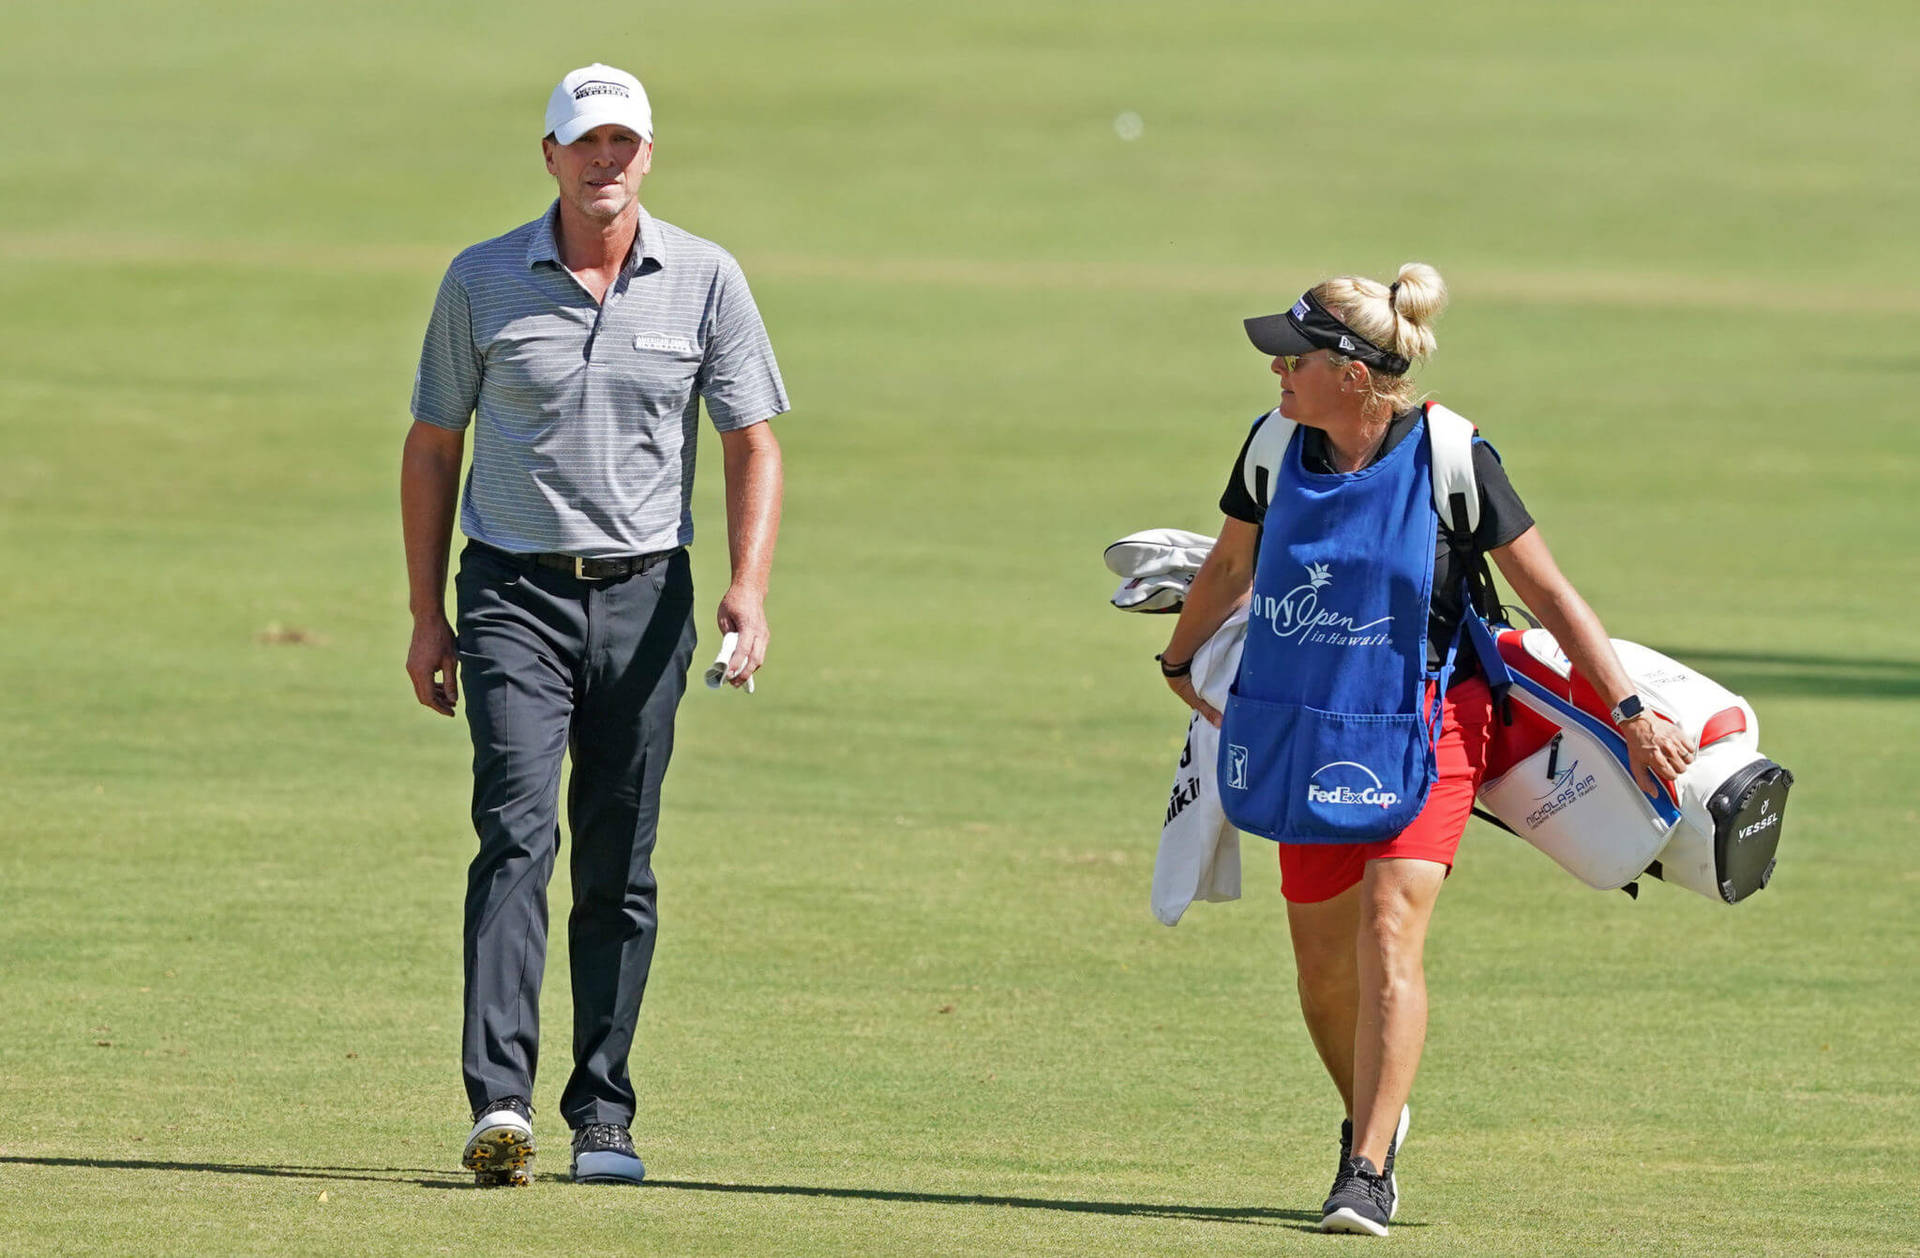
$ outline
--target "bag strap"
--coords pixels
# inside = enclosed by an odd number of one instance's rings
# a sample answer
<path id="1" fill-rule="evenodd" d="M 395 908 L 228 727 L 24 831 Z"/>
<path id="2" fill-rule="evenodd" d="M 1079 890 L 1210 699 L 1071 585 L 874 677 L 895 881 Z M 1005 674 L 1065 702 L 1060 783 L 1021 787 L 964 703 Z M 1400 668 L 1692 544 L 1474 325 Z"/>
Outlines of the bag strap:
<path id="1" fill-rule="evenodd" d="M 1276 482 L 1281 461 L 1285 456 L 1298 425 L 1295 421 L 1282 417 L 1277 408 L 1263 416 L 1248 448 L 1243 467 L 1243 483 L 1248 493 L 1263 513 L 1269 505 L 1272 487 Z"/>
<path id="2" fill-rule="evenodd" d="M 1473 463 L 1472 444 L 1477 429 L 1470 421 L 1438 403 L 1428 403 L 1426 409 L 1431 455 L 1432 491 L 1436 513 L 1455 529 L 1470 535 L 1478 528 L 1480 501 Z"/>

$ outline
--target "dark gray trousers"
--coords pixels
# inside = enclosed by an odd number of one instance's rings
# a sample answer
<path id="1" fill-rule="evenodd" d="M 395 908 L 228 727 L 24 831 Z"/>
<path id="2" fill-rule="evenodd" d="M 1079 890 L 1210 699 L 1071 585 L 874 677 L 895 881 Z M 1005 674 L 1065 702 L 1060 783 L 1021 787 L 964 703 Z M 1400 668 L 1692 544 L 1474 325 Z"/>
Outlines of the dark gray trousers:
<path id="1" fill-rule="evenodd" d="M 568 798 L 573 906 L 568 925 L 574 1017 L 574 1069 L 561 1097 L 561 1114 L 570 1125 L 632 1122 L 637 1102 L 627 1063 L 656 938 L 656 883 L 651 867 L 662 783 L 672 750 L 674 719 L 696 643 L 690 563 L 684 549 L 644 572 L 616 580 L 585 581 L 473 543 L 463 551 L 456 581 L 462 690 L 474 747 L 472 820 L 480 843 L 469 872 L 465 909 L 463 1066 L 469 1102 L 476 1107 L 513 1094 L 531 1099 L 538 1055 L 538 1004 L 547 941 L 547 887 L 559 846 L 558 791 L 563 755 L 573 759 Z"/>

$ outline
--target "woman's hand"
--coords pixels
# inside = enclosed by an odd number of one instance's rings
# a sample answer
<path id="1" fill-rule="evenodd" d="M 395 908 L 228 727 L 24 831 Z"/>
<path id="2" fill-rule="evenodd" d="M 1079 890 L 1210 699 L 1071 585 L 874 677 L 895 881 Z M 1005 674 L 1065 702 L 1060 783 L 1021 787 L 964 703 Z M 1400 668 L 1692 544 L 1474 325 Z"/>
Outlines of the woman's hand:
<path id="1" fill-rule="evenodd" d="M 1619 731 L 1626 741 L 1631 771 L 1636 783 L 1650 795 L 1658 795 L 1660 781 L 1671 781 L 1683 773 L 1696 754 L 1676 725 L 1648 715 L 1625 722 Z"/>
<path id="2" fill-rule="evenodd" d="M 1169 688 L 1186 704 L 1201 715 L 1212 725 L 1217 728 L 1221 725 L 1221 713 L 1201 697 L 1193 685 L 1191 675 L 1183 675 L 1177 676 L 1166 676 L 1165 680 Z"/>
<path id="3" fill-rule="evenodd" d="M 1223 520 L 1221 531 L 1191 585 L 1173 633 L 1161 656 L 1164 681 L 1182 701 L 1219 728 L 1222 714 L 1198 695 L 1191 677 L 1183 669 L 1226 620 L 1249 597 L 1260 532 L 1258 525 L 1228 517 Z M 1172 661 L 1181 675 L 1167 675 L 1165 661 Z"/>
<path id="4" fill-rule="evenodd" d="M 1554 638 L 1575 669 L 1585 676 L 1606 704 L 1633 693 L 1633 683 L 1618 660 L 1603 625 L 1558 568 L 1537 528 L 1529 528 L 1511 543 L 1489 552 L 1516 592 Z M 1671 781 L 1684 771 L 1695 755 L 1677 726 L 1647 714 L 1628 721 L 1618 728 L 1628 748 L 1630 769 L 1636 784 L 1650 795 L 1658 795 L 1661 781 Z"/>

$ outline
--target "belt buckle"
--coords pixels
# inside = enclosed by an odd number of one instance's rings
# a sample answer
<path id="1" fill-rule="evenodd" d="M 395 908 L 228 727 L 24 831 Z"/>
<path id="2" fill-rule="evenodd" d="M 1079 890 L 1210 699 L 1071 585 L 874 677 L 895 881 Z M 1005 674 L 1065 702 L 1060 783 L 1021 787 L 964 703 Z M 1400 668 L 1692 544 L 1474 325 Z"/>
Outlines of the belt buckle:
<path id="1" fill-rule="evenodd" d="M 590 579 L 585 572 L 584 566 L 587 561 L 584 557 L 575 556 L 573 560 L 574 574 L 576 578 L 583 581 Z"/>

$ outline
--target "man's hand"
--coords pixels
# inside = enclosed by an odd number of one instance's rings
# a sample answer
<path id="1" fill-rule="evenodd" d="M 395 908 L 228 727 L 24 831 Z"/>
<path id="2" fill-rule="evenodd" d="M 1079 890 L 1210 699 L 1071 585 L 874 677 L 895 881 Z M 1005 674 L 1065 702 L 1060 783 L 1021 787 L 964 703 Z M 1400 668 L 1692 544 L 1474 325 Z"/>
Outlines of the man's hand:
<path id="1" fill-rule="evenodd" d="M 729 588 L 718 607 L 717 624 L 722 633 L 737 633 L 739 637 L 725 673 L 727 683 L 742 688 L 764 661 L 770 633 L 764 606 L 764 593 L 736 584 Z"/>
<path id="2" fill-rule="evenodd" d="M 415 621 L 405 668 L 413 684 L 418 702 L 446 716 L 454 716 L 458 699 L 457 660 L 454 633 L 445 615 L 425 617 Z"/>

